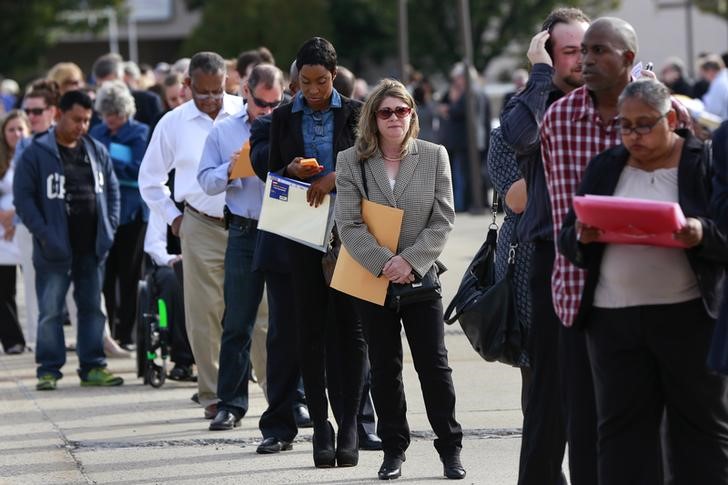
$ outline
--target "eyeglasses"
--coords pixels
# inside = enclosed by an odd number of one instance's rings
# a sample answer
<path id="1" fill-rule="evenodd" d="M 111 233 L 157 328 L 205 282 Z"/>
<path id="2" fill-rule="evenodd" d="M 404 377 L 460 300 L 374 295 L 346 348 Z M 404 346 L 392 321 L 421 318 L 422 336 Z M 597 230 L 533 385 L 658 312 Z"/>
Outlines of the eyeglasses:
<path id="1" fill-rule="evenodd" d="M 663 114 L 655 120 L 653 124 L 647 125 L 638 125 L 633 127 L 620 124 L 620 131 L 623 136 L 627 136 L 633 133 L 636 133 L 640 135 L 645 135 L 649 134 L 660 121 L 667 116 L 669 112 Z"/>
<path id="2" fill-rule="evenodd" d="M 394 113 L 398 119 L 402 119 L 410 115 L 412 111 L 412 108 L 404 106 L 399 106 L 393 109 L 389 108 L 382 108 L 376 111 L 377 117 L 383 120 L 388 120 Z"/>
<path id="3" fill-rule="evenodd" d="M 41 116 L 47 108 L 25 108 L 24 111 L 28 116 Z"/>
<path id="4" fill-rule="evenodd" d="M 190 84 L 191 91 L 193 96 L 197 99 L 202 101 L 207 100 L 221 100 L 224 96 L 225 92 L 222 88 L 220 92 L 212 93 L 198 93 L 196 89 L 193 84 Z"/>
<path id="5" fill-rule="evenodd" d="M 255 104 L 256 105 L 261 108 L 269 108 L 273 109 L 279 106 L 282 100 L 279 100 L 271 102 L 267 102 L 254 96 L 251 92 L 250 95 Z"/>

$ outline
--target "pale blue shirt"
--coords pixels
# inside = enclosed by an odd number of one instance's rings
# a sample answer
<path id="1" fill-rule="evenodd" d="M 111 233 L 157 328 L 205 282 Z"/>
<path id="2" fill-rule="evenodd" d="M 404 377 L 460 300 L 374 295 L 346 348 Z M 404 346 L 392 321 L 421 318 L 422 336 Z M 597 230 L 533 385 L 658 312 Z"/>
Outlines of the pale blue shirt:
<path id="1" fill-rule="evenodd" d="M 718 116 L 723 120 L 728 119 L 728 68 L 723 68 L 716 78 L 712 81 L 708 90 L 702 99 L 706 111 Z"/>
<path id="2" fill-rule="evenodd" d="M 233 214 L 255 220 L 259 219 L 265 186 L 261 180 L 256 176 L 247 177 L 242 179 L 228 180 L 228 170 L 233 154 L 241 149 L 250 136 L 250 125 L 248 111 L 244 108 L 240 112 L 221 121 L 212 128 L 205 142 L 198 170 L 197 179 L 204 192 L 211 196 L 224 192 L 226 205 Z"/>

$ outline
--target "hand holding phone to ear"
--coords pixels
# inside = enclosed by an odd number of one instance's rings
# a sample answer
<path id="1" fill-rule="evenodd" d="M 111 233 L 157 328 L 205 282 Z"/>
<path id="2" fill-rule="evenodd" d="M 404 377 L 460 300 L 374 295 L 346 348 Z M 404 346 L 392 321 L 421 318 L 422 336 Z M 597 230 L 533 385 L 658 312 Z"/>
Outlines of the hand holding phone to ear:
<path id="1" fill-rule="evenodd" d="M 543 63 L 553 67 L 553 62 L 545 47 L 550 35 L 548 31 L 543 31 L 538 33 L 532 38 L 527 54 L 527 56 L 532 65 Z"/>

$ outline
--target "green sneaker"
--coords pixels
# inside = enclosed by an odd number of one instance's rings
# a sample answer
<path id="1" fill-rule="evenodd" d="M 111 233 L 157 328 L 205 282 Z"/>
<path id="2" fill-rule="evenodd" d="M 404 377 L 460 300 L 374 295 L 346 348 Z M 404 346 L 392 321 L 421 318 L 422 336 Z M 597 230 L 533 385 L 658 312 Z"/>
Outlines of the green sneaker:
<path id="1" fill-rule="evenodd" d="M 93 368 L 88 373 L 86 379 L 81 379 L 81 386 L 101 386 L 105 387 L 114 386 L 119 386 L 123 384 L 123 378 L 114 375 L 105 368 Z"/>
<path id="2" fill-rule="evenodd" d="M 49 374 L 42 374 L 38 379 L 36 386 L 36 390 L 40 391 L 44 391 L 55 390 L 57 386 L 57 379 L 53 375 Z"/>

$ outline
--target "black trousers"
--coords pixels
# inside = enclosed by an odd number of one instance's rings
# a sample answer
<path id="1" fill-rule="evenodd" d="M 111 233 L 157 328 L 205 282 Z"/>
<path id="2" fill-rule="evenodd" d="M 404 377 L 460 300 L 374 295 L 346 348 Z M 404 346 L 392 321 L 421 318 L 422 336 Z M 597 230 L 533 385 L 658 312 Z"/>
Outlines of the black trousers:
<path id="1" fill-rule="evenodd" d="M 146 224 L 142 219 L 140 214 L 133 222 L 118 226 L 106 263 L 103 290 L 108 318 L 113 336 L 123 344 L 133 343 L 133 331 L 136 313 L 137 293 L 136 288 L 141 275 L 143 256 L 143 245 L 146 228 Z M 117 296 L 117 281 L 118 283 L 118 299 Z"/>
<path id="2" fill-rule="evenodd" d="M 11 347 L 18 344 L 25 346 L 25 341 L 18 321 L 16 299 L 16 288 L 17 266 L 4 265 L 0 265 L 0 341 L 5 352 Z"/>
<path id="3" fill-rule="evenodd" d="M 458 453 L 462 447 L 462 429 L 455 416 L 455 404 L 456 398 L 444 340 L 443 309 L 441 299 L 401 307 L 400 313 L 362 300 L 354 300 L 365 329 L 368 345 L 372 377 L 371 387 L 375 408 L 379 419 L 377 430 L 382 441 L 385 454 L 403 457 L 410 443 L 410 431 L 406 415 L 406 401 L 402 377 L 403 361 L 402 340 L 400 334 L 403 326 L 409 344 L 415 368 L 418 375 L 429 422 L 437 436 L 434 445 L 440 455 L 445 456 Z"/>
<path id="4" fill-rule="evenodd" d="M 552 242 L 545 241 L 535 245 L 531 269 L 530 288 L 533 312 L 529 349 L 531 367 L 524 381 L 529 383 L 525 398 L 526 403 L 521 402 L 524 414 L 518 485 L 555 485 L 561 483 L 561 469 L 566 443 L 566 429 L 561 403 L 562 395 L 559 362 L 560 358 L 559 343 L 559 333 L 562 325 L 554 311 L 551 292 L 551 276 L 554 258 L 554 247 Z"/>
<path id="5" fill-rule="evenodd" d="M 356 433 L 356 417 L 358 413 L 364 376 L 364 365 L 366 354 L 366 344 L 361 325 L 354 311 L 350 297 L 328 287 L 324 279 L 321 263 L 322 252 L 299 244 L 291 244 L 292 276 L 298 332 L 298 356 L 310 415 L 314 424 L 314 430 L 324 430 L 328 415 L 328 401 L 326 395 L 326 359 L 327 347 L 336 346 L 347 358 L 341 368 L 342 380 L 345 384 L 340 432 Z M 327 334 L 334 325 L 338 328 L 336 341 L 327 340 Z"/>
<path id="6" fill-rule="evenodd" d="M 666 426 L 663 444 L 665 483 L 715 485 L 728 483 L 728 378 L 710 372 L 705 364 L 714 324 L 705 311 L 701 299 L 679 304 L 643 306 L 616 309 L 593 309 L 587 329 L 589 353 L 594 374 L 597 399 L 599 447 L 599 485 L 661 484 L 658 456 L 660 452 L 660 424 L 664 414 Z"/>
<path id="7" fill-rule="evenodd" d="M 297 326 L 295 308 L 290 301 L 293 290 L 290 274 L 265 271 L 264 275 L 269 309 L 269 323 L 266 344 L 267 354 L 266 371 L 268 407 L 260 418 L 259 427 L 264 438 L 274 437 L 284 441 L 293 441 L 298 431 L 293 411 L 293 402 L 298 399 L 298 388 L 300 376 L 297 342 Z"/>
<path id="8" fill-rule="evenodd" d="M 194 359 L 186 330 L 184 309 L 183 288 L 181 279 L 182 271 L 182 261 L 177 261 L 174 268 L 167 266 L 161 266 L 154 269 L 153 279 L 158 292 L 158 296 L 164 300 L 168 307 L 169 324 L 171 335 L 171 346 L 170 357 L 174 364 L 188 366 L 194 364 Z"/>

